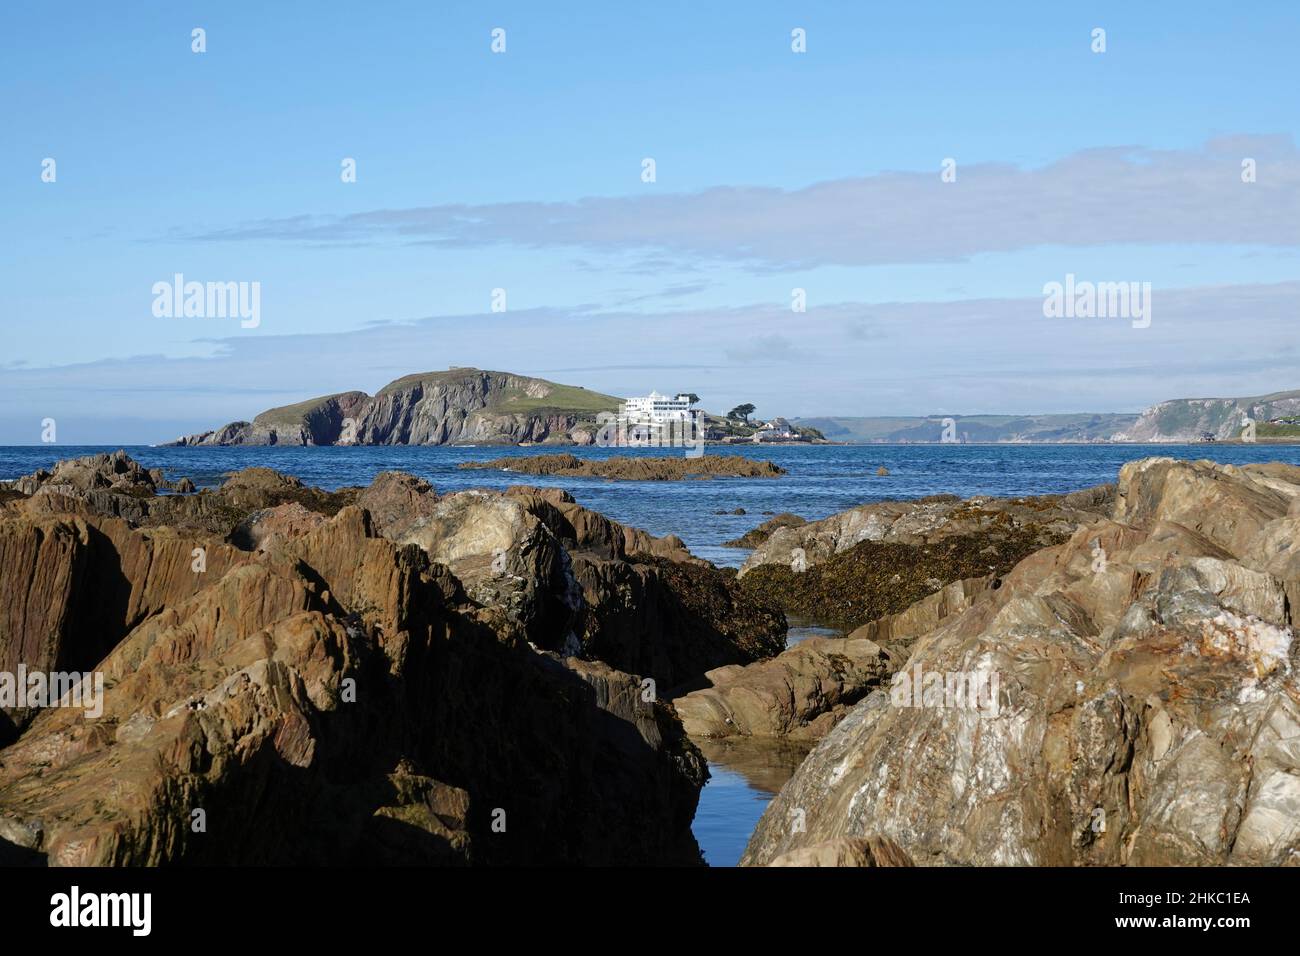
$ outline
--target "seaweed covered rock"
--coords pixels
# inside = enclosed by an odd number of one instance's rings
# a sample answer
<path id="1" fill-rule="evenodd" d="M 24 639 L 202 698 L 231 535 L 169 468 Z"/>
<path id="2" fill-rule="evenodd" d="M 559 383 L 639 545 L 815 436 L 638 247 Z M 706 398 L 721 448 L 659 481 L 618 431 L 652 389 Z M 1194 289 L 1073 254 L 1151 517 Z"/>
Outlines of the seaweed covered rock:
<path id="1" fill-rule="evenodd" d="M 888 615 L 900 613 L 915 603 L 962 579 L 1003 575 L 1023 559 L 1041 548 L 1064 539 L 1037 529 L 1011 529 L 1003 532 L 946 536 L 926 545 L 865 540 L 802 571 L 776 564 L 757 565 L 739 580 L 745 592 L 774 597 L 787 612 L 829 625 L 852 629 Z"/>
<path id="2" fill-rule="evenodd" d="M 741 577 L 766 564 L 814 566 L 866 542 L 919 546 L 933 544 L 949 537 L 1013 535 L 1034 538 L 1044 546 L 1061 541 L 1083 523 L 1108 515 L 1115 500 L 1115 485 L 1106 485 L 1061 495 L 1017 498 L 975 497 L 963 500 L 953 495 L 936 495 L 909 501 L 887 500 L 859 506 L 820 520 L 796 526 L 774 529 L 747 559 L 741 571 Z"/>

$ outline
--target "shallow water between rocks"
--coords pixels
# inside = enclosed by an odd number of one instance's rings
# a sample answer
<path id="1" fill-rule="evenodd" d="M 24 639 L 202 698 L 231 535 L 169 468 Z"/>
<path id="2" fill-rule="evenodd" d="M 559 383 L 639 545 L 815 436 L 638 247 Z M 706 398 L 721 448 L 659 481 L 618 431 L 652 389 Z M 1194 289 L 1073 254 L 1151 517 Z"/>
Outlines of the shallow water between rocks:
<path id="1" fill-rule="evenodd" d="M 736 866 L 751 835 L 767 805 L 794 773 L 812 746 L 781 741 L 765 741 L 752 738 L 731 738 L 720 740 L 695 740 L 709 763 L 710 778 L 701 792 L 692 830 L 709 866 Z M 802 619 L 790 617 L 787 635 L 787 649 L 811 637 L 838 637 L 842 632 Z"/>

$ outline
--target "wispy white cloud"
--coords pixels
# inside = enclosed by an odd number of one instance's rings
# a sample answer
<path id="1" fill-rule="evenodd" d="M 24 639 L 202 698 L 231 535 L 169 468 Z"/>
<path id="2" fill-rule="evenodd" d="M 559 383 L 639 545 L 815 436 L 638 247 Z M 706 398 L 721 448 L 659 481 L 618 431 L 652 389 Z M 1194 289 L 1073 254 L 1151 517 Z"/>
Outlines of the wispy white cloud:
<path id="1" fill-rule="evenodd" d="M 1197 150 L 1154 150 L 1135 146 L 1084 150 L 1041 168 L 1027 169 L 1005 164 L 958 164 L 956 182 L 942 183 L 938 170 L 898 172 L 824 182 L 798 189 L 721 186 L 694 193 L 649 193 L 631 197 L 595 197 L 566 202 L 519 202 L 377 210 L 341 216 L 303 215 L 255 222 L 185 237 L 206 241 L 396 242 L 458 248 L 505 244 L 526 248 L 569 247 L 610 254 L 639 253 L 644 268 L 658 268 L 671 258 L 739 261 L 759 270 L 946 261 L 1057 244 L 1072 245 L 1195 243 L 1300 247 L 1300 154 L 1290 136 L 1236 136 L 1212 140 Z M 1255 183 L 1242 182 L 1242 161 L 1255 160 Z"/>

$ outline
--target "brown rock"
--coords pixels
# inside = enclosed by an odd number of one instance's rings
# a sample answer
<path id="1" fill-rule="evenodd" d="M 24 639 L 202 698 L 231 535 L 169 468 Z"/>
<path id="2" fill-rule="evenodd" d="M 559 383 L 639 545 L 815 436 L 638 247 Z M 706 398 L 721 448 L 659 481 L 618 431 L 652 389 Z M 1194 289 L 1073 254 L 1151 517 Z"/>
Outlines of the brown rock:
<path id="1" fill-rule="evenodd" d="M 706 673 L 713 686 L 673 700 L 687 733 L 697 737 L 754 736 L 784 736 L 796 739 L 820 739 L 848 710 L 850 706 L 865 696 L 896 668 L 889 651 L 866 639 L 809 638 L 774 658 L 746 666 L 727 666 Z"/>
<path id="2" fill-rule="evenodd" d="M 394 540 L 404 537 L 413 523 L 433 513 L 439 497 L 427 481 L 403 472 L 386 471 L 378 474 L 369 486 L 358 495 L 356 504 L 370 512 L 376 531 Z"/>
<path id="3" fill-rule="evenodd" d="M 367 511 L 351 507 L 303 534 L 278 540 L 259 561 L 219 544 L 209 548 L 207 572 L 181 585 L 179 560 L 190 542 L 108 521 L 102 532 L 74 517 L 47 548 L 43 531 L 12 520 L 0 532 L 13 581 L 48 577 L 53 607 L 76 590 L 59 582 L 84 546 L 113 550 L 110 579 L 121 579 L 118 614 L 132 627 L 99 664 L 106 688 L 100 717 L 69 707 L 42 710 L 15 743 L 0 752 L 0 846 L 54 864 L 437 862 L 689 862 L 699 858 L 688 828 L 705 768 L 666 707 L 640 704 L 640 679 L 596 664 L 565 664 L 518 643 L 502 643 L 471 608 L 450 605 L 437 568 L 419 551 L 373 536 Z M 67 661 L 87 660 L 87 632 L 66 630 L 57 654 Z M 491 829 L 496 809 L 509 815 L 506 834 Z M 190 826 L 195 809 L 206 814 L 206 833 Z M 23 611 L 20 623 L 42 623 Z"/>
<path id="4" fill-rule="evenodd" d="M 724 542 L 724 547 L 749 548 L 755 548 L 767 541 L 774 531 L 783 528 L 797 528 L 807 524 L 806 520 L 799 516 L 788 512 L 783 512 L 763 522 L 739 538 L 731 541 Z"/>
<path id="5" fill-rule="evenodd" d="M 310 511 L 296 501 L 259 511 L 253 513 L 237 526 L 230 536 L 231 543 L 243 550 L 250 551 L 264 551 L 278 541 L 303 535 L 327 521 L 326 517 L 317 512 Z"/>

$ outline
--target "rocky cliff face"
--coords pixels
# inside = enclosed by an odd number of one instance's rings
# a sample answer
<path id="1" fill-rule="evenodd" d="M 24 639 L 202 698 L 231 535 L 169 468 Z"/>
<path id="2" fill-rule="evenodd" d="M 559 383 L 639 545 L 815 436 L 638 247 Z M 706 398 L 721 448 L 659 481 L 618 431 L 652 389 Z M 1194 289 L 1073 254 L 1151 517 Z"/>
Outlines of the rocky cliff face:
<path id="1" fill-rule="evenodd" d="M 367 488 L 324 494 L 264 468 L 241 471 L 217 491 L 159 497 L 126 456 L 103 456 L 25 479 L 0 507 L 0 671 L 98 671 L 104 678 L 102 714 L 71 706 L 5 706 L 0 729 L 0 857 L 6 862 L 100 865 L 178 863 L 698 863 L 690 822 L 707 770 L 657 687 L 698 677 L 707 665 L 752 660 L 781 642 L 783 616 L 746 623 L 700 613 L 693 603 L 697 588 L 733 587 L 671 539 L 656 539 L 587 511 L 553 490 L 442 496 L 413 476 L 387 473 Z M 628 628 L 621 586 L 637 580 L 654 629 Z"/>
<path id="2" fill-rule="evenodd" d="M 1207 434 L 1219 440 L 1241 437 L 1244 419 L 1249 418 L 1258 423 L 1277 418 L 1292 418 L 1300 416 L 1300 392 L 1292 391 L 1257 397 L 1210 399 L 1182 399 L 1163 402 L 1146 409 L 1134 424 L 1115 435 L 1116 440 L 1142 442 L 1197 442 Z"/>
<path id="3" fill-rule="evenodd" d="M 373 445 L 470 443 L 475 444 L 541 442 L 588 445 L 594 441 L 596 416 L 600 411 L 616 411 L 620 400 L 578 388 L 514 374 L 470 369 L 409 375 L 384 387 L 373 397 L 358 391 L 335 394 L 263 412 L 251 422 L 235 422 L 213 431 L 182 437 L 176 445 L 322 445 L 345 444 Z"/>
<path id="4" fill-rule="evenodd" d="M 1294 546 L 1300 523 L 1300 469 L 1282 465 L 1230 466 L 1147 458 L 1122 468 L 1113 514 L 1081 526 L 1068 541 L 1027 557 L 994 588 L 966 587 L 952 614 L 917 616 L 910 624 L 929 628 L 913 638 L 900 679 L 867 695 L 818 745 L 765 813 L 741 862 L 752 866 L 794 860 L 858 863 L 871 855 L 847 852 L 841 841 L 886 842 L 919 864 L 1048 865 L 1291 864 L 1300 856 L 1300 690 L 1295 632 L 1300 569 Z M 993 692 L 971 696 L 973 685 Z"/>

